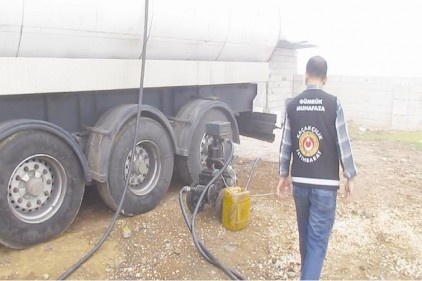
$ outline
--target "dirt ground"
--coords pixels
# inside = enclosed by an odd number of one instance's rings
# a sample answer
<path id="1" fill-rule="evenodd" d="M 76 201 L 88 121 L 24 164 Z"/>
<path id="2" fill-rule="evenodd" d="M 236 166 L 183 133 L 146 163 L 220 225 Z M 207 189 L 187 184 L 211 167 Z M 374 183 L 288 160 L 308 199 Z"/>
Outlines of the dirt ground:
<path id="1" fill-rule="evenodd" d="M 422 192 L 422 151 L 406 144 L 389 141 L 354 139 L 353 146 L 360 175 L 356 181 L 356 194 L 353 202 L 346 202 L 342 197 L 343 189 L 339 193 L 337 214 L 322 279 L 422 279 L 422 223 L 421 214 Z M 277 155 L 279 140 L 272 145 L 243 137 L 242 144 L 237 151 L 240 156 L 236 163 L 240 186 L 244 187 L 253 159 L 259 156 L 263 158 L 251 183 L 252 205 L 250 225 L 242 231 L 232 232 L 225 229 L 216 218 L 214 210 L 208 209 L 198 216 L 197 227 L 206 246 L 219 258 L 251 279 L 298 279 L 299 263 L 298 240 L 293 200 L 290 193 L 282 201 L 274 195 L 277 179 Z M 94 257 L 72 275 L 70 279 L 228 279 L 223 273 L 208 263 L 198 254 L 180 211 L 178 199 L 180 184 L 173 183 L 163 202 L 154 211 L 136 217 L 120 219 L 110 238 Z M 18 251 L 0 247 L 0 279 L 55 279 L 89 250 L 99 239 L 111 220 L 113 215 L 98 198 L 95 189 L 88 189 L 79 215 L 68 231 L 52 241 L 24 250 Z"/>

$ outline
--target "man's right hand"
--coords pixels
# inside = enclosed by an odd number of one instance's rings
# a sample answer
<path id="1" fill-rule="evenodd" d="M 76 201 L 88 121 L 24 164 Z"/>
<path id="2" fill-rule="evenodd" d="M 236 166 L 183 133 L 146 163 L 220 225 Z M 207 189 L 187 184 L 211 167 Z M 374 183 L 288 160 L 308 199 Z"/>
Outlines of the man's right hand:
<path id="1" fill-rule="evenodd" d="M 287 177 L 280 177 L 279 181 L 276 188 L 278 197 L 281 198 L 285 197 L 286 191 L 289 187 L 287 184 Z"/>
<path id="2" fill-rule="evenodd" d="M 348 199 L 346 200 L 351 201 L 353 199 L 354 191 L 354 179 L 347 179 L 345 186 L 345 199 Z"/>

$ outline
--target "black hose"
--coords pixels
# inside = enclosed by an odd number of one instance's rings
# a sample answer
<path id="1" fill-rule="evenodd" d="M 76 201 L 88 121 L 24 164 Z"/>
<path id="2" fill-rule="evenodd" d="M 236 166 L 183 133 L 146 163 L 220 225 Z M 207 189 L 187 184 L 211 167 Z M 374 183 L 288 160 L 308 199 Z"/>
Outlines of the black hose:
<path id="1" fill-rule="evenodd" d="M 144 23 L 143 40 L 142 61 L 141 68 L 140 85 L 138 99 L 138 103 L 136 121 L 133 143 L 131 153 L 131 159 L 129 167 L 129 171 L 132 171 L 132 166 L 134 158 L 137 141 L 138 129 L 141 113 L 143 96 L 144 84 L 145 62 L 146 58 L 147 34 L 148 18 L 149 4 L 149 0 L 145 0 L 145 8 Z M 111 222 L 109 226 L 97 244 L 84 256 L 76 263 L 65 272 L 58 277 L 57 280 L 62 280 L 66 279 L 74 272 L 83 264 L 92 257 L 95 252 L 100 248 L 109 236 L 113 229 L 122 209 L 125 196 L 127 192 L 130 175 L 128 175 L 125 182 L 125 185 L 122 196 L 117 209 Z"/>
<path id="2" fill-rule="evenodd" d="M 229 158 L 224 165 L 211 180 L 207 185 L 201 194 L 197 204 L 192 215 L 191 219 L 189 220 L 185 206 L 183 202 L 183 193 L 187 191 L 186 187 L 181 190 L 179 194 L 179 202 L 182 212 L 183 216 L 188 227 L 192 235 L 194 243 L 201 255 L 209 262 L 215 266 L 220 269 L 228 276 L 233 280 L 246 280 L 246 278 L 238 272 L 230 268 L 225 265 L 220 261 L 207 249 L 198 236 L 195 230 L 195 221 L 201 204 L 208 190 L 211 186 L 223 173 L 234 158 L 233 155 L 233 150 L 231 150 L 231 154 Z M 229 140 L 229 143 L 233 146 L 232 140 Z"/>

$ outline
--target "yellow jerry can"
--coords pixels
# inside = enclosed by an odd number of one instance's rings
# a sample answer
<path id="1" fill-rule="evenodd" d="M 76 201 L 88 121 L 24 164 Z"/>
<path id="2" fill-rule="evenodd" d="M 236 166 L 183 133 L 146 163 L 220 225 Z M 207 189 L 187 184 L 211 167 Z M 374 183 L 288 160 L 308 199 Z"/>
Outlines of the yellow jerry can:
<path id="1" fill-rule="evenodd" d="M 240 230 L 244 228 L 248 225 L 250 218 L 251 199 L 250 192 L 239 187 L 229 187 L 224 189 L 222 207 L 222 223 L 224 227 L 230 230 L 235 231 Z"/>

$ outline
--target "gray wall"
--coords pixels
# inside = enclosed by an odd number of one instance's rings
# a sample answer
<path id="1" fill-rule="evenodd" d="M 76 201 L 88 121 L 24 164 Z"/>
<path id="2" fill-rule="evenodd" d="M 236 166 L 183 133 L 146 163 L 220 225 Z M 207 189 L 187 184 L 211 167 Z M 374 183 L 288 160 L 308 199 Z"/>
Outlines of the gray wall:
<path id="1" fill-rule="evenodd" d="M 337 96 L 341 100 L 347 120 L 352 120 L 356 125 L 380 129 L 409 130 L 422 130 L 422 78 L 371 77 L 333 76 L 329 76 L 328 81 L 324 89 L 328 92 Z M 258 95 L 255 102 L 255 111 L 274 113 L 278 115 L 278 124 L 282 122 L 284 115 L 284 108 L 285 100 L 292 97 L 304 90 L 303 75 L 297 75 L 297 56 L 295 50 L 277 49 L 270 62 L 271 73 L 269 82 L 258 85 Z"/>
<path id="2" fill-rule="evenodd" d="M 405 78 L 383 77 L 365 77 L 329 76 L 327 83 L 324 89 L 328 92 L 337 96 L 342 103 L 347 120 L 353 120 L 357 125 L 380 129 L 407 130 L 422 130 L 422 78 Z M 296 85 L 295 92 L 298 93 L 304 89 L 302 76 L 297 76 L 297 80 L 302 81 L 301 83 Z"/>
<path id="3" fill-rule="evenodd" d="M 297 55 L 296 50 L 288 49 L 282 49 L 278 48 L 274 53 L 270 62 L 270 73 L 269 82 L 258 84 L 258 94 L 255 99 L 254 106 L 255 111 L 270 113 L 276 113 L 278 117 L 279 126 L 284 118 L 284 108 L 285 100 L 291 97 L 295 89 L 294 85 L 297 78 Z"/>

